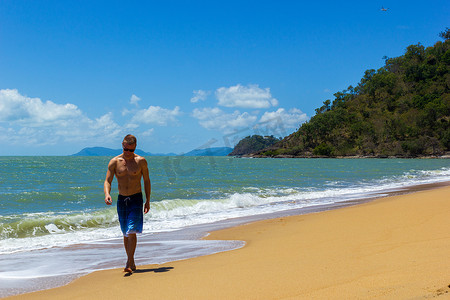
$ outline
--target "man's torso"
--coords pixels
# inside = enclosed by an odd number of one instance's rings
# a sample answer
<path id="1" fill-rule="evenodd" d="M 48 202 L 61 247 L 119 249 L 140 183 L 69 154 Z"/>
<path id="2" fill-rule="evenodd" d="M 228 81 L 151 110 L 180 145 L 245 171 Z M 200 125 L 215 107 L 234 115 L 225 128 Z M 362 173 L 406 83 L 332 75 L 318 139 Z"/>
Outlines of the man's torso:
<path id="1" fill-rule="evenodd" d="M 132 195 L 141 192 L 141 186 L 142 168 L 140 164 L 141 157 L 136 155 L 133 159 L 127 160 L 120 156 L 115 158 L 116 162 L 115 173 L 118 183 L 119 194 L 126 196 Z"/>

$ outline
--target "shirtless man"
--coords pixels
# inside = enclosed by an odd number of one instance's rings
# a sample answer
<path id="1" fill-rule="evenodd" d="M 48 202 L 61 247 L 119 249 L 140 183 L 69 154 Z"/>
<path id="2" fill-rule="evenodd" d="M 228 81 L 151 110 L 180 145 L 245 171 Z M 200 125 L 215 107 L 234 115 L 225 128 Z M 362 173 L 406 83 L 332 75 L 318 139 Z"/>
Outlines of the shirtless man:
<path id="1" fill-rule="evenodd" d="M 150 210 L 150 203 L 151 185 L 147 161 L 141 156 L 134 154 L 137 142 L 133 135 L 126 135 L 122 143 L 123 153 L 110 160 L 104 184 L 105 202 L 108 206 L 112 204 L 111 191 L 111 184 L 115 175 L 118 182 L 118 189 L 119 193 L 117 203 L 117 209 L 120 225 L 124 238 L 124 245 L 127 256 L 127 262 L 124 271 L 130 274 L 137 269 L 134 260 L 134 255 L 137 242 L 136 233 L 142 233 L 143 221 L 143 212 L 146 213 Z M 143 201 L 141 185 L 141 179 L 143 177 L 146 201 L 144 206 Z"/>

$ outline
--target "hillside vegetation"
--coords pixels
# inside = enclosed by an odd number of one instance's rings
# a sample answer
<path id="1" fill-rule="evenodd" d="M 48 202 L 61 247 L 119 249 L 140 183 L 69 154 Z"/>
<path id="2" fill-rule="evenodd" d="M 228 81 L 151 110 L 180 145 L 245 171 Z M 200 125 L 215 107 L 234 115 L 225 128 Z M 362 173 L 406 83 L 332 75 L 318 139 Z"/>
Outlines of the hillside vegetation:
<path id="1" fill-rule="evenodd" d="M 324 101 L 322 107 L 316 109 L 316 115 L 301 126 L 298 130 L 273 146 L 258 152 L 254 155 L 267 156 L 370 156 L 383 157 L 387 156 L 408 157 L 441 155 L 450 150 L 450 91 L 450 30 L 448 29 L 440 34 L 444 41 L 438 41 L 434 46 L 426 48 L 422 44 L 411 45 L 407 47 L 404 55 L 396 58 L 385 58 L 385 65 L 377 70 L 367 70 L 358 85 L 334 94 L 335 99 Z"/>
<path id="2" fill-rule="evenodd" d="M 239 156 L 249 154 L 261 150 L 270 146 L 280 141 L 281 140 L 273 136 L 269 136 L 251 135 L 253 136 L 248 136 L 238 142 L 238 143 L 230 154 L 227 155 L 232 156 Z"/>

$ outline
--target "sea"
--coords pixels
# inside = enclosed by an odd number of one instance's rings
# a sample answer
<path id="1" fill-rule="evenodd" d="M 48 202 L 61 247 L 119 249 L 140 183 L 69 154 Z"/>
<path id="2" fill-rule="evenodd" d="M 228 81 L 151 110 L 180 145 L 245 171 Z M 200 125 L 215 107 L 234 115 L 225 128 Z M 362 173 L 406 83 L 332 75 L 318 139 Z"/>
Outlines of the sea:
<path id="1" fill-rule="evenodd" d="M 258 220 L 337 208 L 408 190 L 416 186 L 450 183 L 450 159 L 343 159 L 261 158 L 161 156 L 148 156 L 148 161 L 152 186 L 150 212 L 144 216 L 144 231 L 138 238 L 136 261 L 138 265 L 158 264 L 240 248 L 245 245 L 245 241 L 213 241 L 200 239 L 210 231 Z M 2 156 L 0 163 L 0 297 L 24 293 L 63 285 L 82 275 L 98 270 L 123 267 L 126 260 L 122 237 L 116 212 L 117 182 L 114 178 L 112 192 L 115 205 L 107 206 L 104 202 L 103 185 L 110 157 L 41 156 L 17 157 Z"/>

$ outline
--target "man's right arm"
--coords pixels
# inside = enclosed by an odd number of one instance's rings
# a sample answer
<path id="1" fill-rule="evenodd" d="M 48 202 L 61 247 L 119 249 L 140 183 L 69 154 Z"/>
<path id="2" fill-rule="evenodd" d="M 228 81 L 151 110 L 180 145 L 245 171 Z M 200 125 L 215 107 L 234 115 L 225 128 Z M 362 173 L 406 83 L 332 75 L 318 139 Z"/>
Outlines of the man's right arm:
<path id="1" fill-rule="evenodd" d="M 112 203 L 112 199 L 110 194 L 111 190 L 111 184 L 113 180 L 115 171 L 116 161 L 117 160 L 113 159 L 109 162 L 108 167 L 108 169 L 106 175 L 106 177 L 104 183 L 105 202 L 107 205 L 111 205 Z"/>

